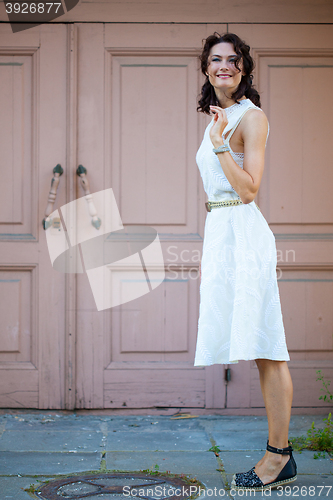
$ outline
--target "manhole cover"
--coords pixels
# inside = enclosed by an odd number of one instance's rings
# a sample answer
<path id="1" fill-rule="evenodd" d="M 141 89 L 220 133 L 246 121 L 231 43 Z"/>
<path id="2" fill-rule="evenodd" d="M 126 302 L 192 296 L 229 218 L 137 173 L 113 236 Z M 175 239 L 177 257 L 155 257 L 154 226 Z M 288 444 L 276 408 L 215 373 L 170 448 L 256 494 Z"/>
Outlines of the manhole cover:
<path id="1" fill-rule="evenodd" d="M 181 478 L 171 478 L 164 476 L 152 476 L 143 474 L 119 473 L 105 473 L 101 474 L 74 476 L 53 481 L 39 488 L 36 494 L 39 498 L 47 500 L 76 499 L 83 499 L 107 498 L 111 499 L 140 498 L 150 500 L 182 500 L 195 497 L 199 494 L 200 490 L 199 486 L 195 484 L 189 484 Z"/>

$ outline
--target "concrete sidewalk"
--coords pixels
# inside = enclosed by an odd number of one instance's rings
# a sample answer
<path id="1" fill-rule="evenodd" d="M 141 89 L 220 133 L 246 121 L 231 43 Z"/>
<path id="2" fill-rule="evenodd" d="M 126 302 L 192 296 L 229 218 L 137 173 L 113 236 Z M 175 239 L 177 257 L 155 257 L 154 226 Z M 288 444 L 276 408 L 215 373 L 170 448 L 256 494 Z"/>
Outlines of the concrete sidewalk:
<path id="1" fill-rule="evenodd" d="M 27 500 L 32 497 L 25 490 L 31 485 L 37 486 L 46 480 L 56 479 L 57 475 L 99 470 L 136 471 L 148 469 L 187 475 L 196 478 L 206 486 L 206 497 L 236 498 L 249 496 L 229 489 L 233 473 L 249 470 L 263 455 L 268 434 L 267 417 L 243 416 L 203 416 L 187 419 L 175 419 L 169 416 L 101 416 L 52 411 L 26 411 L 20 413 L 11 412 L 0 415 L 0 499 Z M 285 498 L 289 497 L 314 498 L 333 498 L 333 461 L 328 457 L 314 460 L 312 451 L 293 452 L 298 468 L 298 479 L 285 491 L 273 490 L 264 494 L 256 492 L 255 497 Z M 290 425 L 290 437 L 304 435 L 314 420 L 316 427 L 323 426 L 323 415 L 311 416 L 293 416 Z M 97 499 L 123 496 L 110 494 L 85 497 Z M 221 451 L 218 456 L 208 450 L 216 444 Z"/>

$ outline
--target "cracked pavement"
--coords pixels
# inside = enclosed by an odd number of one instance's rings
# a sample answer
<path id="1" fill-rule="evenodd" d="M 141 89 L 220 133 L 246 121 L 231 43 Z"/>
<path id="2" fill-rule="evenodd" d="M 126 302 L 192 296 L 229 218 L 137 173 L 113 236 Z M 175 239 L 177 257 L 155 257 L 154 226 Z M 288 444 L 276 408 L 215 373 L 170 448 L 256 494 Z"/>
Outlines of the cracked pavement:
<path id="1" fill-rule="evenodd" d="M 174 419 L 169 416 L 146 415 L 134 416 L 81 414 L 73 412 L 28 410 L 23 411 L 3 410 L 0 416 L 0 499 L 26 500 L 37 497 L 25 490 L 31 486 L 35 488 L 47 480 L 54 480 L 64 475 L 100 471 L 133 471 L 148 470 L 181 474 L 197 479 L 206 486 L 205 496 L 235 498 L 247 496 L 229 489 L 233 473 L 249 470 L 264 454 L 268 432 L 266 417 L 254 416 L 226 416 L 214 415 L 185 419 Z M 333 498 L 333 462 L 329 456 L 315 460 L 312 451 L 305 450 L 301 453 L 295 451 L 294 455 L 298 468 L 298 478 L 288 489 L 267 491 L 265 495 L 256 491 L 256 497 L 284 498 L 296 496 L 303 498 Z M 290 437 L 304 435 L 314 420 L 316 427 L 323 427 L 323 415 L 296 416 L 291 417 Z M 85 498 L 111 498 L 112 495 L 98 495 Z M 220 451 L 216 454 L 207 450 L 216 445 Z"/>

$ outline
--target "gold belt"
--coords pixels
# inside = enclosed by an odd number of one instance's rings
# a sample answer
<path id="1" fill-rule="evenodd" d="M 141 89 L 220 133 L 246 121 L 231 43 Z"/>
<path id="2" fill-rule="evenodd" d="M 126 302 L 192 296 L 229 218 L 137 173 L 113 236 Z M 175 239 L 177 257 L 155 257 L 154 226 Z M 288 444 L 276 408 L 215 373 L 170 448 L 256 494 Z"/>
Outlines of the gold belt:
<path id="1" fill-rule="evenodd" d="M 221 201 L 208 201 L 205 203 L 206 209 L 209 212 L 211 212 L 211 209 L 214 208 L 239 205 L 243 204 L 242 200 L 240 198 L 238 199 L 233 199 Z M 255 204 L 259 211 L 260 211 L 259 207 Z"/>

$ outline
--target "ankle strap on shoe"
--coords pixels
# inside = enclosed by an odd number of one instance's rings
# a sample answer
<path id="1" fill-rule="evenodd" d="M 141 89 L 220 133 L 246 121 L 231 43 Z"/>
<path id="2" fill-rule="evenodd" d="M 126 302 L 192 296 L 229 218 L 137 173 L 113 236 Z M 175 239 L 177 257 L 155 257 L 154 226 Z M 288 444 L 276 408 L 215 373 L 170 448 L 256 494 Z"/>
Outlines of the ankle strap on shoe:
<path id="1" fill-rule="evenodd" d="M 293 450 L 292 446 L 289 446 L 285 448 L 277 448 L 270 446 L 267 439 L 267 450 L 273 453 L 285 455 L 289 454 L 290 455 Z"/>

